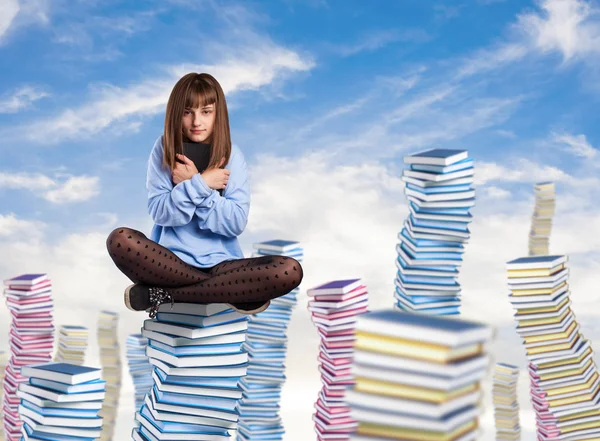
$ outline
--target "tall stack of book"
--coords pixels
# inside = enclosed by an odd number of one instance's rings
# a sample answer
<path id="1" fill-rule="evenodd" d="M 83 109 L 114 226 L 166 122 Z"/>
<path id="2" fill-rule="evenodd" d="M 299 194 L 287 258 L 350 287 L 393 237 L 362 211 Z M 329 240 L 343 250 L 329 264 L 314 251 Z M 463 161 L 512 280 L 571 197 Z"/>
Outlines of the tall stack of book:
<path id="1" fill-rule="evenodd" d="M 538 441 L 557 440 L 579 440 L 600 438 L 600 380 L 590 343 L 581 333 L 571 305 L 568 278 L 567 256 L 561 255 L 520 257 L 507 263 L 508 283 L 511 293 L 509 297 L 516 312 L 517 332 L 522 338 L 529 362 L 530 388 L 532 402 L 536 417 Z"/>
<path id="2" fill-rule="evenodd" d="M 534 188 L 535 198 L 535 205 L 532 217 L 532 222 L 529 237 L 529 256 L 545 255 L 549 255 L 549 238 L 552 226 L 552 220 L 555 209 L 555 186 L 553 182 L 545 182 L 536 184 Z"/>
<path id="3" fill-rule="evenodd" d="M 62 325 L 59 330 L 58 349 L 55 358 L 55 362 L 67 363 L 77 365 L 83 365 L 85 358 L 85 352 L 88 345 L 88 328 L 81 326 Z"/>
<path id="4" fill-rule="evenodd" d="M 118 409 L 121 386 L 122 374 L 122 365 L 120 355 L 120 347 L 118 337 L 118 322 L 119 316 L 117 313 L 109 311 L 101 311 L 99 315 L 98 324 L 97 336 L 100 349 L 100 361 L 102 368 L 102 377 L 106 382 L 106 391 L 103 405 L 99 415 L 103 418 L 101 441 L 109 441 L 113 439 L 117 411 Z"/>
<path id="5" fill-rule="evenodd" d="M 311 298 L 308 303 L 308 309 L 312 315 L 312 320 L 321 338 L 318 360 L 323 386 L 315 403 L 315 411 L 313 418 L 318 440 L 334 439 L 338 441 L 347 440 L 350 434 L 356 427 L 356 422 L 350 416 L 350 410 L 344 402 L 345 390 L 354 383 L 351 368 L 353 357 L 353 344 L 355 340 L 355 328 L 358 316 L 368 311 L 368 290 L 359 279 L 332 281 L 307 290 L 307 295 Z"/>
<path id="6" fill-rule="evenodd" d="M 238 435 L 238 441 L 263 440 L 268 437 L 269 441 L 281 440 L 285 431 L 279 414 L 282 388 L 285 381 L 285 362 L 287 347 L 287 331 L 293 308 L 297 304 L 298 286 L 287 294 L 271 301 L 270 306 L 263 312 L 249 316 L 247 339 L 242 348 L 248 352 L 249 363 L 246 376 L 242 379 L 240 385 L 243 391 L 242 397 L 238 404 L 238 410 L 240 415 Z M 279 240 L 271 240 L 252 244 L 255 251 L 251 257 L 275 255 L 291 257 L 302 263 L 303 249 L 297 241 Z"/>
<path id="7" fill-rule="evenodd" d="M 22 422 L 18 415 L 19 400 L 17 394 L 18 385 L 26 381 L 20 371 L 24 366 L 42 363 L 50 361 L 53 353 L 54 335 L 52 285 L 46 273 L 35 274 L 24 274 L 4 281 L 6 302 L 12 317 L 12 321 L 9 334 L 9 341 L 11 352 L 10 359 L 5 371 L 5 378 L 3 383 L 4 393 L 4 404 L 3 408 L 5 434 L 7 441 L 15 441 L 20 439 Z"/>
<path id="8" fill-rule="evenodd" d="M 473 187 L 474 162 L 466 150 L 435 149 L 404 157 L 404 162 L 411 167 L 403 171 L 402 179 L 405 184 L 405 193 L 408 200 L 409 215 L 398 235 L 395 287 L 395 309 L 434 315 L 459 314 L 461 288 L 457 280 L 465 245 L 470 237 L 469 224 L 473 219 L 469 209 L 475 205 L 475 191 Z"/>
<path id="9" fill-rule="evenodd" d="M 501 441 L 519 441 L 521 434 L 519 419 L 519 408 L 517 394 L 517 387 L 519 371 L 518 367 L 504 363 L 496 363 L 493 376 L 493 386 L 492 399 L 494 407 L 494 412 L 496 431 L 496 440 Z"/>
<path id="10" fill-rule="evenodd" d="M 7 360 L 8 362 L 7 353 L 4 351 L 0 351 L 0 385 L 4 382 L 5 371 Z M 0 424 L 0 441 L 5 441 L 3 424 Z M 3 402 L 3 389 L 4 388 L 0 387 L 0 403 L 4 403 Z M 3 416 L 2 405 L 0 404 L 0 421 L 3 421 Z"/>
<path id="11" fill-rule="evenodd" d="M 486 344 L 492 339 L 492 329 L 484 324 L 447 317 L 417 314 L 392 309 L 370 312 L 359 317 L 356 327 L 355 355 L 352 371 L 356 384 L 346 392 L 346 403 L 351 408 L 350 417 L 358 422 L 356 430 L 350 439 L 354 441 L 397 440 L 426 440 L 431 441 L 454 440 L 476 440 L 478 432 L 480 410 L 479 404 L 482 393 L 480 383 L 488 368 L 489 358 L 486 353 Z"/>
<path id="12" fill-rule="evenodd" d="M 19 413 L 24 423 L 22 429 L 23 441 L 64 441 L 89 440 L 99 438 L 101 433 L 102 419 L 98 415 L 105 393 L 105 382 L 100 379 L 101 373 L 99 369 L 70 364 L 52 362 L 23 368 L 23 375 L 30 378 L 28 382 L 19 385 L 18 396 L 22 399 L 19 408 Z"/>
<path id="13" fill-rule="evenodd" d="M 176 440 L 195 440 L 226 441 L 231 440 L 229 430 L 237 429 L 239 415 L 236 406 L 243 393 L 238 383 L 246 374 L 248 363 L 248 355 L 242 348 L 248 326 L 247 316 L 239 313 L 224 304 L 195 304 L 175 303 L 172 309 L 170 304 L 161 305 L 155 319 L 145 320 L 142 335 L 150 340 L 146 351 L 153 368 L 153 387 L 135 418 L 141 425 L 133 429 L 132 436 L 135 441 Z"/>
<path id="14" fill-rule="evenodd" d="M 129 371 L 133 382 L 135 393 L 135 407 L 138 411 L 143 404 L 145 395 L 151 390 L 153 384 L 152 375 L 152 366 L 149 362 L 148 358 L 146 354 L 146 349 L 148 345 L 148 339 L 140 334 L 132 334 L 128 336 L 126 343 L 127 350 L 126 354 L 128 361 Z"/>

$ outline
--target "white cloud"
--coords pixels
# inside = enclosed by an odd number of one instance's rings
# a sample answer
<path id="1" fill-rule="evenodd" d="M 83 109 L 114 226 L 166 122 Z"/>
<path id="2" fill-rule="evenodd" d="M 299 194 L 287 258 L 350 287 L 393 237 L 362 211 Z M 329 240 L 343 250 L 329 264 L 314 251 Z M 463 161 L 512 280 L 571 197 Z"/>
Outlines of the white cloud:
<path id="1" fill-rule="evenodd" d="M 573 177 L 559 168 L 551 166 L 539 164 L 525 158 L 518 158 L 502 165 L 493 162 L 477 161 L 476 165 L 475 184 L 480 185 L 489 182 L 524 182 L 531 183 L 545 181 L 549 181 L 562 182 L 566 181 L 573 182 Z"/>
<path id="2" fill-rule="evenodd" d="M 44 196 L 48 201 L 59 204 L 85 201 L 99 194 L 100 192 L 98 177 L 79 176 L 71 177 L 58 188 L 48 191 Z"/>
<path id="3" fill-rule="evenodd" d="M 49 18 L 48 14 L 49 8 L 49 0 L 0 0 L 0 46 L 4 43 L 9 32 L 13 32 L 19 27 L 35 23 L 44 25 L 49 22 Z"/>
<path id="4" fill-rule="evenodd" d="M 77 107 L 64 110 L 55 117 L 37 122 L 39 130 L 32 132 L 20 131 L 29 141 L 55 144 L 67 139 L 84 139 L 94 136 L 110 127 L 122 132 L 139 130 L 140 120 L 163 111 L 173 86 L 180 77 L 189 72 L 209 72 L 218 79 L 226 94 L 244 90 L 256 90 L 269 84 L 279 77 L 283 77 L 291 72 L 307 71 L 314 66 L 314 62 L 307 57 L 301 57 L 298 53 L 266 43 L 261 46 L 252 45 L 234 50 L 223 48 L 220 64 L 211 65 L 199 65 L 189 64 L 165 67 L 165 74 L 157 78 L 149 79 L 123 87 L 105 83 L 90 84 L 90 94 L 88 102 Z"/>
<path id="5" fill-rule="evenodd" d="M 367 34 L 363 35 L 360 42 L 352 45 L 344 44 L 327 44 L 326 47 L 338 54 L 345 57 L 357 54 L 363 52 L 370 52 L 375 51 L 390 44 L 398 42 L 420 42 L 429 40 L 431 38 L 424 30 L 416 29 L 400 30 L 395 29 L 391 30 L 381 30 L 373 31 Z"/>
<path id="6" fill-rule="evenodd" d="M 565 151 L 569 152 L 576 156 L 586 158 L 588 159 L 595 158 L 599 151 L 591 145 L 587 140 L 584 134 L 576 135 L 565 133 L 562 134 L 554 133 L 552 135 L 552 140 L 563 147 Z"/>
<path id="7" fill-rule="evenodd" d="M 17 218 L 16 213 L 9 213 L 8 215 L 0 214 L 0 238 L 11 237 L 18 237 L 21 235 L 30 237 L 33 236 L 38 236 L 45 227 L 44 223 L 40 221 L 25 220 Z"/>
<path id="8" fill-rule="evenodd" d="M 56 174 L 57 179 L 53 179 L 45 175 L 38 173 L 24 173 L 26 172 L 12 173 L 0 172 L 0 189 L 4 188 L 15 189 L 25 189 L 31 191 L 35 194 L 41 194 L 42 197 L 50 202 L 58 204 L 81 202 L 89 199 L 99 194 L 100 190 L 98 177 L 88 176 L 83 175 L 77 176 L 73 176 L 66 174 Z M 66 178 L 63 182 L 56 180 Z"/>
<path id="9" fill-rule="evenodd" d="M 17 0 L 0 0 L 0 43 L 4 34 L 8 31 L 11 26 L 12 22 L 19 12 L 20 8 L 19 1 Z"/>
<path id="10" fill-rule="evenodd" d="M 591 2 L 583 0 L 542 0 L 537 2 L 543 13 L 526 13 L 518 16 L 518 25 L 529 37 L 534 48 L 542 52 L 549 52 L 556 51 L 560 53 L 565 61 L 575 58 L 583 58 L 587 56 L 600 54 L 600 23 L 598 11 Z"/>
<path id="11" fill-rule="evenodd" d="M 6 96 L 0 100 L 0 113 L 14 113 L 30 108 L 35 101 L 49 96 L 49 94 L 39 88 L 30 86 L 24 86 L 11 94 Z"/>

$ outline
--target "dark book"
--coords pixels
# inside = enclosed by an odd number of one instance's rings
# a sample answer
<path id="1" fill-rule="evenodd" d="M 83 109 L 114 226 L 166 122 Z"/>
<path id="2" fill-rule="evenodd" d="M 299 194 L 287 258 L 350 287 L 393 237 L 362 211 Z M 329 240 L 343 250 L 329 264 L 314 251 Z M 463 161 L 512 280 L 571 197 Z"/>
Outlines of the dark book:
<path id="1" fill-rule="evenodd" d="M 210 157 L 211 151 L 211 144 L 188 142 L 183 142 L 183 154 L 191 160 L 193 161 L 199 173 L 203 173 L 207 168 L 209 164 Z M 218 190 L 220 195 L 222 196 L 224 190 L 220 189 L 222 190 Z"/>

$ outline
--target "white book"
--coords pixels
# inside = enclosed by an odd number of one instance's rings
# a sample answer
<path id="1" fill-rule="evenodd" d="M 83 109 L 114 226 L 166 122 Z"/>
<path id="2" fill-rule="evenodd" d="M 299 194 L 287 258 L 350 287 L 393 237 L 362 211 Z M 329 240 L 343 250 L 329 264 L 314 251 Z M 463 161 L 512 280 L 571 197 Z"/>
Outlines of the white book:
<path id="1" fill-rule="evenodd" d="M 105 396 L 105 392 L 82 393 L 78 394 L 68 395 L 33 386 L 25 383 L 21 383 L 18 390 L 23 392 L 60 403 L 69 403 L 83 401 L 90 401 L 103 400 Z"/>
<path id="2" fill-rule="evenodd" d="M 150 358 L 149 363 L 161 369 L 166 375 L 171 375 L 188 377 L 188 376 L 211 377 L 211 376 L 218 377 L 240 377 L 246 375 L 247 368 L 246 364 L 235 366 L 217 366 L 195 367 L 174 367 L 159 360 L 158 359 Z"/>
<path id="3" fill-rule="evenodd" d="M 219 366 L 237 365 L 248 361 L 248 353 L 242 352 L 235 354 L 230 354 L 191 356 L 175 356 L 149 346 L 146 349 L 146 355 L 150 358 L 158 359 L 175 367 L 196 367 Z"/>
<path id="4" fill-rule="evenodd" d="M 202 328 L 180 325 L 169 324 L 156 321 L 151 319 L 145 320 L 143 329 L 146 330 L 169 334 L 173 336 L 190 338 L 191 339 L 198 339 L 198 344 L 202 344 L 201 339 L 206 337 L 210 337 L 247 330 L 248 324 L 247 320 Z"/>

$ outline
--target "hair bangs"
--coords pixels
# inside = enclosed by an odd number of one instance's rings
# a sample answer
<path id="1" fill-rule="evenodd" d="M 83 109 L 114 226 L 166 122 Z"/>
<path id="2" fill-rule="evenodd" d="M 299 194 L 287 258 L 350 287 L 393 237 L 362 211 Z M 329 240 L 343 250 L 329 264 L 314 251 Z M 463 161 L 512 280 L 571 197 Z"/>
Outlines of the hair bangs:
<path id="1" fill-rule="evenodd" d="M 214 89 L 204 81 L 197 80 L 192 82 L 192 83 L 188 89 L 187 95 L 185 101 L 185 107 L 194 109 L 206 106 L 210 104 L 215 104 L 217 100 L 217 95 Z"/>

